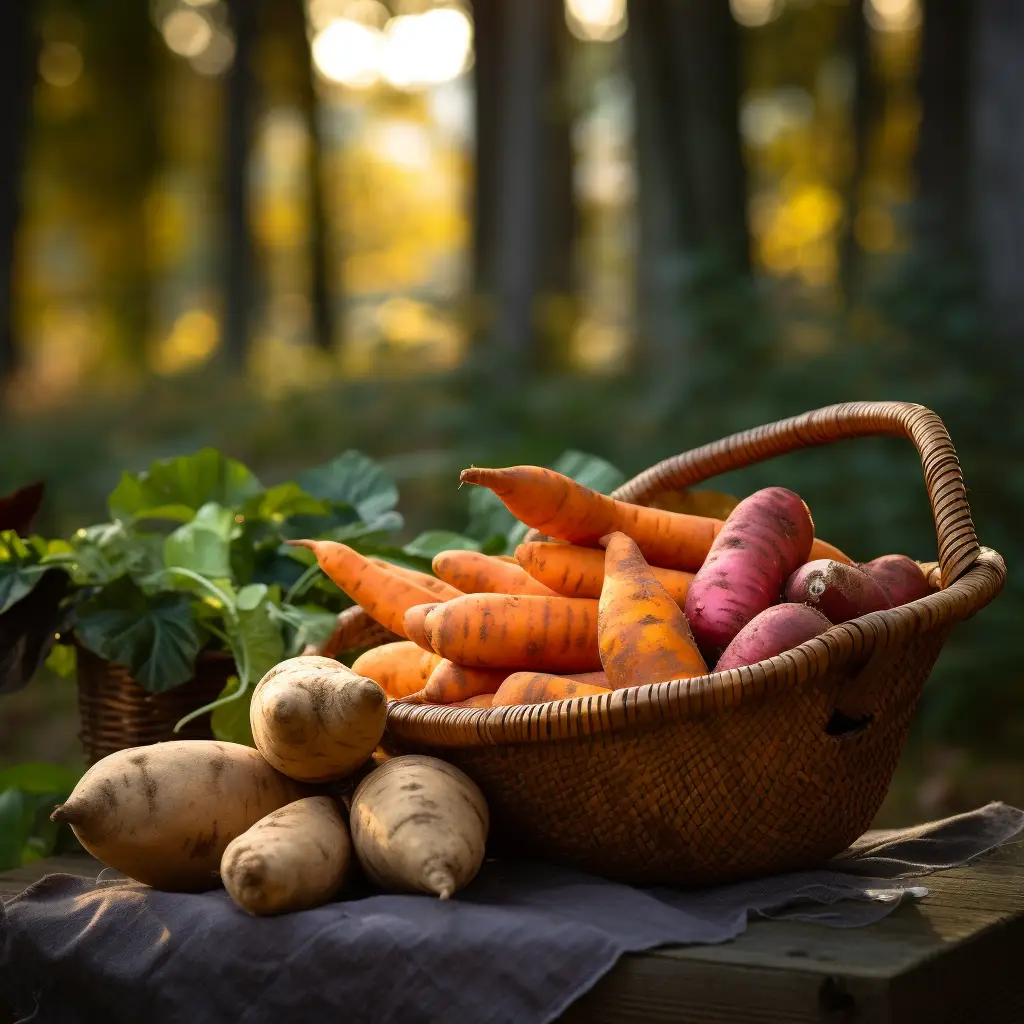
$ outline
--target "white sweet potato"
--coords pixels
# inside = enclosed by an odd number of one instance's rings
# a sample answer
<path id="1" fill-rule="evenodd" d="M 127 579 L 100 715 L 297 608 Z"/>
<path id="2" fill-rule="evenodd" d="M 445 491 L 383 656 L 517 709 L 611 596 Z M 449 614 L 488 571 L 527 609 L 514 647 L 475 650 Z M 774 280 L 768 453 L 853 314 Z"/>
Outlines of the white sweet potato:
<path id="1" fill-rule="evenodd" d="M 490 816 L 484 796 L 474 782 L 459 769 L 439 759 L 422 755 L 403 755 L 386 760 L 361 782 L 352 799 L 350 823 L 355 854 L 367 875 L 383 889 L 396 892 L 427 892 L 445 899 L 474 879 L 483 861 Z"/>
<path id="2" fill-rule="evenodd" d="M 225 888 L 239 907 L 252 914 L 262 916 L 296 911 L 327 903 L 344 883 L 351 864 L 351 843 L 348 829 L 334 801 L 329 796 L 307 797 L 281 807 L 260 820 L 228 845 L 221 858 L 220 871 Z"/>
<path id="3" fill-rule="evenodd" d="M 304 789 L 269 766 L 257 750 L 244 745 L 210 740 L 181 740 L 121 750 L 98 761 L 82 777 L 65 803 L 57 806 L 50 818 L 55 821 L 68 823 L 83 846 L 100 861 L 138 881 L 166 891 L 197 891 L 217 887 L 220 858 L 227 845 L 268 813 L 307 794 Z"/>
<path id="4" fill-rule="evenodd" d="M 344 778 L 368 759 L 382 737 L 386 718 L 386 694 L 374 680 L 357 675 L 336 660 L 314 656 L 302 656 L 281 662 L 263 677 L 253 693 L 250 709 L 250 722 L 255 743 L 267 762 L 284 774 L 298 781 L 317 783 Z"/>

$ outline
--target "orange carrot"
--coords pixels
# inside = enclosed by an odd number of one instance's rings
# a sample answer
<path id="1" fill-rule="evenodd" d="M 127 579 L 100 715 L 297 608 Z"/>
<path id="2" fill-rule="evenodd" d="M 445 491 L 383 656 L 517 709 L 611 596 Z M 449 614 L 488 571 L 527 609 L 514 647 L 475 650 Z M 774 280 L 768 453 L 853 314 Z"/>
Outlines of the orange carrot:
<path id="1" fill-rule="evenodd" d="M 812 545 L 808 557 L 808 561 L 812 561 L 820 559 L 828 559 L 849 565 L 855 565 L 854 561 L 848 556 L 840 550 L 832 545 L 818 538 L 813 538 Z"/>
<path id="2" fill-rule="evenodd" d="M 599 603 L 598 634 L 602 665 L 613 687 L 620 688 L 706 674 L 707 668 L 693 638 L 685 615 L 665 588 L 657 581 L 633 540 L 621 533 L 615 533 L 608 539 L 605 555 L 605 576 Z"/>
<path id="3" fill-rule="evenodd" d="M 524 672 L 511 673 L 501 685 L 493 698 L 492 707 L 543 703 L 551 701 L 610 693 L 607 687 L 580 682 L 575 679 L 541 672 Z"/>
<path id="4" fill-rule="evenodd" d="M 350 598 L 358 603 L 376 621 L 398 636 L 406 637 L 402 620 L 405 610 L 413 605 L 437 602 L 437 595 L 395 573 L 374 564 L 370 560 L 346 545 L 337 542 L 309 540 L 288 540 L 289 545 L 306 547 L 313 551 L 321 568 Z"/>
<path id="5" fill-rule="evenodd" d="M 519 563 L 531 576 L 561 595 L 572 597 L 600 597 L 604 577 L 605 554 L 600 549 L 562 543 L 546 542 L 529 542 L 518 545 L 515 554 Z M 671 569 L 651 567 L 652 574 L 665 588 L 680 607 L 684 604 L 686 593 L 693 578 L 692 573 Z"/>
<path id="6" fill-rule="evenodd" d="M 462 471 L 460 481 L 490 488 L 520 521 L 550 537 L 584 546 L 596 546 L 601 537 L 619 531 L 634 539 L 650 566 L 695 572 L 701 567 L 714 539 L 725 523 L 721 520 L 653 508 L 620 501 L 588 488 L 555 471 L 533 466 L 519 466 L 501 469 L 470 468 Z M 828 553 L 814 555 L 852 563 L 846 556 L 822 541 L 817 551 L 827 547 Z"/>
<path id="7" fill-rule="evenodd" d="M 455 702 L 451 706 L 456 707 L 489 708 L 492 706 L 495 695 L 494 693 L 487 693 L 474 696 L 463 701 Z"/>
<path id="8" fill-rule="evenodd" d="M 372 563 L 388 570 L 434 593 L 442 600 L 447 600 L 462 595 L 462 592 L 449 584 L 428 574 L 393 563 L 381 558 L 374 557 L 370 559 Z"/>
<path id="9" fill-rule="evenodd" d="M 598 601 L 591 599 L 493 594 L 469 594 L 441 604 L 426 616 L 425 631 L 434 651 L 458 664 L 473 667 L 522 669 L 556 672 L 595 671 L 601 667 L 597 641 Z"/>
<path id="10" fill-rule="evenodd" d="M 441 602 L 430 603 L 414 605 L 406 610 L 403 616 L 403 624 L 407 637 L 425 651 L 432 652 L 430 644 L 424 632 L 424 621 L 427 614 Z"/>
<path id="11" fill-rule="evenodd" d="M 513 564 L 517 564 L 517 560 L 513 556 L 507 555 L 495 555 L 491 557 L 495 557 L 499 560 Z"/>
<path id="12" fill-rule="evenodd" d="M 439 577 L 465 594 L 474 593 L 531 594 L 541 596 L 554 596 L 554 592 L 535 580 L 518 564 L 477 552 L 465 550 L 442 551 L 433 558 L 432 569 Z"/>
<path id="13" fill-rule="evenodd" d="M 436 664 L 441 660 L 438 655 L 425 652 L 412 641 L 398 641 L 374 647 L 360 655 L 352 665 L 352 671 L 376 681 L 390 698 L 398 698 L 420 691 L 425 685 Z"/>
<path id="14" fill-rule="evenodd" d="M 426 683 L 423 694 L 425 702 L 441 704 L 456 703 L 483 693 L 494 693 L 509 673 L 505 668 L 476 668 L 458 664 L 447 659 L 440 659 Z"/>

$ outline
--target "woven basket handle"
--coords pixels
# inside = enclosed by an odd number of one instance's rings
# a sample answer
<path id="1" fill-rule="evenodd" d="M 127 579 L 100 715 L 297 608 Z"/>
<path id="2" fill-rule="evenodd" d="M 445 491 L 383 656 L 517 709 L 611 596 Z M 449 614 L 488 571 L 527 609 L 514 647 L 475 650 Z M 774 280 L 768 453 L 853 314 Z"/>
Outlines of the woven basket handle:
<path id="1" fill-rule="evenodd" d="M 980 551 L 957 455 L 944 424 L 934 412 L 920 405 L 901 402 L 859 402 L 833 405 L 733 435 L 660 462 L 630 480 L 613 492 L 613 497 L 642 505 L 666 490 L 682 490 L 711 477 L 807 447 L 823 445 L 850 438 L 873 436 L 903 436 L 912 439 L 921 457 L 924 477 L 936 527 L 942 588 L 960 578 L 977 561 Z"/>

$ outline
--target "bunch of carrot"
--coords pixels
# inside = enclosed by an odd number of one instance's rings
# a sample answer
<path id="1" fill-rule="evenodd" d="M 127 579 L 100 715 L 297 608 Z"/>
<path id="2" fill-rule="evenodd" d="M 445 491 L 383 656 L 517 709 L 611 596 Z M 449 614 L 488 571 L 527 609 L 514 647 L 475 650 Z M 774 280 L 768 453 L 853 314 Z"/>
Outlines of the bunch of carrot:
<path id="1" fill-rule="evenodd" d="M 490 488 L 520 521 L 552 539 L 520 544 L 512 558 L 464 550 L 443 551 L 432 560 L 433 576 L 365 557 L 343 544 L 326 541 L 295 541 L 313 550 L 324 572 L 372 617 L 402 639 L 364 652 L 351 667 L 378 682 L 391 700 L 485 708 L 598 695 L 614 689 L 690 677 L 756 663 L 803 643 L 839 622 L 927 595 L 931 588 L 917 563 L 903 555 L 889 555 L 862 566 L 816 536 L 808 508 L 796 494 L 782 487 L 764 488 L 740 502 L 724 521 L 631 504 L 603 495 L 549 469 L 523 467 L 463 470 L 461 481 Z"/>

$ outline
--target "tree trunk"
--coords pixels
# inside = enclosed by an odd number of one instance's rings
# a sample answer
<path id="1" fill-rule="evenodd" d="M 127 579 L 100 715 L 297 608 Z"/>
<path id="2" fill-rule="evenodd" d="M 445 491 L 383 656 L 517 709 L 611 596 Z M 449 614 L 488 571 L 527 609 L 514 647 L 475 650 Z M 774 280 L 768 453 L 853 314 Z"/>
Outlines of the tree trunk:
<path id="1" fill-rule="evenodd" d="M 225 209 L 223 268 L 224 313 L 223 326 L 223 358 L 231 371 L 240 372 L 245 369 L 250 345 L 250 315 L 253 292 L 254 243 L 251 218 L 248 175 L 251 144 L 254 90 L 253 57 L 257 33 L 257 6 L 254 0 L 229 0 L 228 9 L 236 46 L 234 60 L 224 79 L 225 95 L 224 203 Z"/>
<path id="2" fill-rule="evenodd" d="M 974 93 L 973 115 L 974 137 L 974 198 L 983 292 L 993 327 L 999 337 L 1018 346 L 1024 337 L 1024 261 L 1021 241 L 1024 236 L 1024 104 L 1024 6 L 1014 0 L 975 0 Z"/>
<path id="3" fill-rule="evenodd" d="M 967 241 L 970 197 L 970 126 L 971 0 L 924 0 L 922 42 L 918 85 L 921 107 L 921 118 L 916 164 L 918 196 L 917 240 L 929 257 L 963 258 Z"/>
<path id="4" fill-rule="evenodd" d="M 21 178 L 23 173 L 31 114 L 36 52 L 32 30 L 32 21 L 35 5 L 28 0 L 5 4 L 0 12 L 0 92 L 4 98 L 0 106 L 0 389 L 18 365 L 19 353 L 16 337 L 14 295 L 16 245 L 21 216 Z"/>

